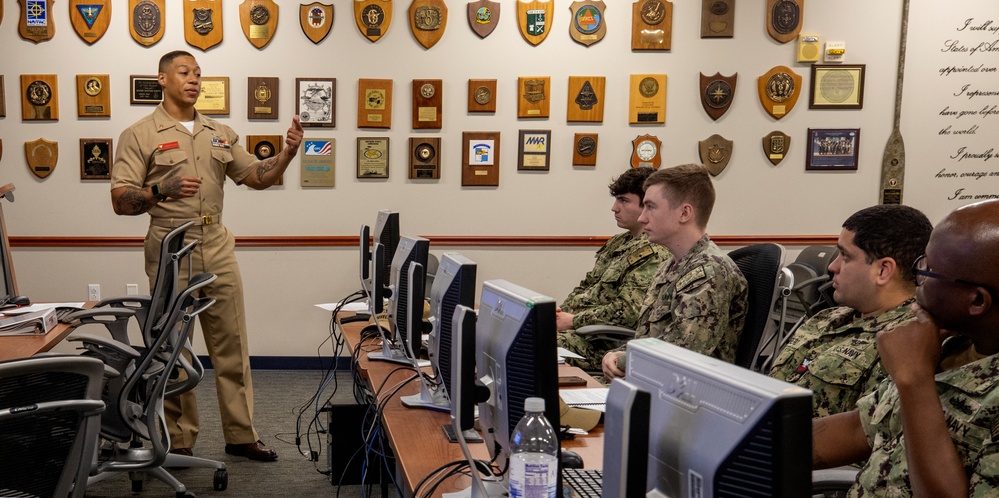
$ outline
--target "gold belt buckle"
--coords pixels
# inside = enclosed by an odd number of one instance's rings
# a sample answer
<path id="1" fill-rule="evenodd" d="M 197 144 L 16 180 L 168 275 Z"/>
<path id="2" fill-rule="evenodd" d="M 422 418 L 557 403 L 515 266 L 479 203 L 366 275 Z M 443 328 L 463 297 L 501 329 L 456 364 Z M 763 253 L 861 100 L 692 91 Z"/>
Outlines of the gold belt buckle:
<path id="1" fill-rule="evenodd" d="M 202 215 L 201 218 L 204 226 L 205 225 L 212 225 L 214 222 L 213 217 L 210 215 Z"/>

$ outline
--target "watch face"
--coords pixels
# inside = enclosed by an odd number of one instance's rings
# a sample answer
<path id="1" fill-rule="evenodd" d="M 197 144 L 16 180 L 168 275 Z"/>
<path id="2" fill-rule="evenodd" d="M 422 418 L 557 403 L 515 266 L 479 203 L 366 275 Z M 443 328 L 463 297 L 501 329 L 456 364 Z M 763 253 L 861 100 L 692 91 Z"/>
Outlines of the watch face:
<path id="1" fill-rule="evenodd" d="M 636 148 L 636 152 L 639 158 L 643 161 L 647 161 L 652 160 L 655 156 L 657 152 L 657 147 L 651 140 L 645 140 L 640 142 Z"/>

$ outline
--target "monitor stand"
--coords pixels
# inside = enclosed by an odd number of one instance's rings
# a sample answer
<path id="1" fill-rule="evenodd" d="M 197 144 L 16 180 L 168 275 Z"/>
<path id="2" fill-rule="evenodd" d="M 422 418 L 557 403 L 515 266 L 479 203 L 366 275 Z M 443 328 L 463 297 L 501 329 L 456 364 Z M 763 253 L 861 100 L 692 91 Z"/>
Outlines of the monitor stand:
<path id="1" fill-rule="evenodd" d="M 369 352 L 367 356 L 369 360 L 378 361 L 384 361 L 412 366 L 413 362 L 405 353 L 392 347 L 391 342 L 383 338 L 382 341 L 382 351 Z M 430 366 L 431 364 L 429 360 L 420 359 L 415 363 L 421 368 Z"/>
<path id="2" fill-rule="evenodd" d="M 504 476 L 500 475 L 490 475 L 487 477 L 483 477 L 477 467 L 469 449 L 464 432 L 455 430 L 457 437 L 459 446 L 471 467 L 470 471 L 472 479 L 472 485 L 468 488 L 456 492 L 443 494 L 443 498 L 493 498 L 508 497 L 509 484 Z M 454 427 L 458 428 L 456 422 Z"/>
<path id="3" fill-rule="evenodd" d="M 449 413 L 451 406 L 450 400 L 446 397 L 443 389 L 438 386 L 431 385 L 425 377 L 421 376 L 420 393 L 407 396 L 403 396 L 400 398 L 403 405 L 410 408 L 420 408 Z"/>

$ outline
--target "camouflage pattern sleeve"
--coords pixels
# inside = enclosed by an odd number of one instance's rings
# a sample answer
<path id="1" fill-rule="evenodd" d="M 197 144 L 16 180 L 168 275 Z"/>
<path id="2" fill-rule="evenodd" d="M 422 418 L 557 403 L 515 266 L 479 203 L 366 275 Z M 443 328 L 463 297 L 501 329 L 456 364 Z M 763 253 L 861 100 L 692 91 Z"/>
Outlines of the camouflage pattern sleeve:
<path id="1" fill-rule="evenodd" d="M 636 328 L 641 305 L 652 278 L 667 252 L 660 247 L 646 241 L 623 255 L 610 265 L 593 289 L 594 298 L 591 306 L 575 312 L 572 327 L 577 328 L 594 324 L 608 324 L 630 328 Z"/>

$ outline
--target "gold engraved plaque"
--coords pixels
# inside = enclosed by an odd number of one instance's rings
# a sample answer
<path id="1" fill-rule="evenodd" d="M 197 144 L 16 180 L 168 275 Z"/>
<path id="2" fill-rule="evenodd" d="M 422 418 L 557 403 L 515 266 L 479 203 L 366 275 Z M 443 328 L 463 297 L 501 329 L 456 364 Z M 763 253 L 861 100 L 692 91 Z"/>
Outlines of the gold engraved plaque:
<path id="1" fill-rule="evenodd" d="M 496 112 L 496 79 L 468 79 L 468 92 L 467 111 L 471 113 Z"/>
<path id="2" fill-rule="evenodd" d="M 106 32 L 110 23 L 111 13 L 111 0 L 69 0 L 70 16 L 70 21 L 74 30 L 86 44 L 92 44 L 100 39 Z"/>
<path id="3" fill-rule="evenodd" d="M 440 179 L 440 145 L 441 141 L 440 137 L 411 137 L 409 140 L 410 153 L 409 158 L 409 179 Z"/>
<path id="4" fill-rule="evenodd" d="M 629 124 L 665 124 L 667 74 L 631 74 L 630 78 L 629 93 Z"/>
<path id="5" fill-rule="evenodd" d="M 478 0 L 467 3 L 467 16 L 470 27 L 477 36 L 484 38 L 492 33 L 499 21 L 501 9 L 501 3 L 488 0 Z"/>
<path id="6" fill-rule="evenodd" d="M 733 141 L 726 139 L 718 134 L 714 134 L 704 140 L 698 142 L 700 158 L 703 165 L 712 176 L 716 176 L 722 172 L 728 164 L 732 154 L 733 148 Z"/>
<path id="7" fill-rule="evenodd" d="M 768 33 L 773 39 L 781 43 L 785 43 L 795 39 L 799 33 L 801 28 L 803 17 L 804 0 L 767 0 L 767 16 L 766 20 Z"/>
<path id="8" fill-rule="evenodd" d="M 632 168 L 648 167 L 655 169 L 659 168 L 661 164 L 661 142 L 657 137 L 647 134 L 637 137 L 632 141 L 633 147 L 633 152 L 631 160 L 631 164 Z"/>
<path id="9" fill-rule="evenodd" d="M 548 118 L 550 113 L 550 77 L 547 76 L 539 77 L 518 77 L 518 118 Z"/>
<path id="10" fill-rule="evenodd" d="M 165 0 L 129 0 L 129 28 L 132 38 L 141 45 L 150 46 L 160 41 L 164 33 L 165 27 Z"/>
<path id="11" fill-rule="evenodd" d="M 632 50 L 670 50 L 671 46 L 672 20 L 673 4 L 666 0 L 639 0 L 632 4 L 632 41 L 631 46 Z"/>
<path id="12" fill-rule="evenodd" d="M 261 49 L 271 41 L 278 25 L 279 7 L 273 0 L 244 0 L 239 7 L 241 28 L 246 38 L 256 48 Z"/>
<path id="13" fill-rule="evenodd" d="M 499 186 L 500 142 L 500 132 L 462 132 L 462 186 Z"/>
<path id="14" fill-rule="evenodd" d="M 303 140 L 301 158 L 301 187 L 335 187 L 335 138 L 311 138 Z"/>
<path id="15" fill-rule="evenodd" d="M 81 179 L 93 179 L 110 180 L 110 168 L 113 163 L 112 154 L 113 154 L 112 139 L 80 138 L 80 145 Z"/>
<path id="16" fill-rule="evenodd" d="M 392 0 L 354 0 L 353 6 L 355 21 L 358 28 L 363 36 L 373 42 L 375 42 L 383 36 L 388 30 L 391 23 L 392 15 Z"/>
<path id="17" fill-rule="evenodd" d="M 358 79 L 358 113 L 357 120 L 359 128 L 391 128 L 392 93 L 393 81 L 389 79 Z"/>
<path id="18" fill-rule="evenodd" d="M 58 143 L 40 138 L 34 141 L 24 143 L 27 164 L 32 174 L 41 179 L 48 177 L 54 170 L 57 164 L 58 158 Z"/>
<path id="19" fill-rule="evenodd" d="M 770 162 L 776 166 L 784 159 L 789 150 L 791 137 L 780 131 L 774 131 L 763 137 L 762 144 L 764 152 Z"/>
<path id="20" fill-rule="evenodd" d="M 44 75 L 36 74 L 20 75 L 21 86 L 22 120 L 59 120 L 58 94 L 58 76 L 54 74 Z"/>
<path id="21" fill-rule="evenodd" d="M 794 106 L 800 94 L 802 78 L 786 66 L 776 66 L 758 78 L 758 93 L 760 101 L 767 113 L 776 119 L 784 117 Z"/>
<path id="22" fill-rule="evenodd" d="M 573 148 L 573 166 L 596 166 L 598 135 L 595 133 L 577 133 L 574 135 Z"/>
<path id="23" fill-rule="evenodd" d="M 518 25 L 522 35 L 526 41 L 532 45 L 538 45 L 546 38 L 549 32 L 553 21 L 554 9 L 554 0 L 516 0 L 517 8 Z"/>
<path id="24" fill-rule="evenodd" d="M 701 25 L 700 38 L 708 38 L 725 37 L 730 38 L 734 36 L 735 9 L 735 0 L 702 0 L 701 15 Z"/>
<path id="25" fill-rule="evenodd" d="M 207 115 L 229 115 L 229 77 L 213 77 L 203 76 L 201 83 L 201 92 L 194 106 L 198 112 Z"/>
<path id="26" fill-rule="evenodd" d="M 729 109 L 734 97 L 737 80 L 737 73 L 730 76 L 722 76 L 719 72 L 712 76 L 707 76 L 702 73 L 700 75 L 700 94 L 702 106 L 707 114 L 714 120 L 719 119 Z"/>
<path id="27" fill-rule="evenodd" d="M 423 47 L 429 49 L 439 41 L 443 35 L 446 27 L 448 10 L 443 0 L 414 0 L 409 9 L 409 22 L 411 31 L 414 37 Z"/>
<path id="28" fill-rule="evenodd" d="M 417 129 L 442 129 L 442 79 L 413 79 L 412 84 L 412 128 Z"/>
<path id="29" fill-rule="evenodd" d="M 389 178 L 389 137 L 357 137 L 357 178 Z"/>
<path id="30" fill-rule="evenodd" d="M 247 119 L 251 120 L 268 119 L 277 119 L 279 115 L 278 110 L 279 96 L 279 78 L 275 77 L 248 77 L 247 84 Z"/>
<path id="31" fill-rule="evenodd" d="M 19 17 L 18 32 L 23 39 L 38 43 L 49 40 L 55 35 L 54 13 L 52 10 L 54 0 L 17 0 L 21 7 L 21 13 Z"/>
<path id="32" fill-rule="evenodd" d="M 79 117 L 110 117 L 110 90 L 109 75 L 105 74 L 98 74 L 94 75 L 76 75 L 78 114 Z"/>
<path id="33" fill-rule="evenodd" d="M 602 0 L 584 0 L 574 2 L 570 5 L 571 17 L 569 32 L 573 40 L 587 46 L 602 40 L 606 33 L 606 24 L 604 16 L 606 5 Z"/>
<path id="34" fill-rule="evenodd" d="M 602 76 L 583 77 L 579 76 L 570 76 L 568 85 L 567 122 L 602 122 L 604 111 L 604 93 L 606 78 Z"/>
<path id="35" fill-rule="evenodd" d="M 300 25 L 304 33 L 314 44 L 318 44 L 327 37 L 332 27 L 334 16 L 334 5 L 328 5 L 316 2 L 306 5 L 300 5 Z"/>
<path id="36" fill-rule="evenodd" d="M 184 12 L 184 25 L 185 40 L 191 45 L 204 51 L 221 43 L 223 37 L 222 4 L 221 0 L 182 0 Z"/>

